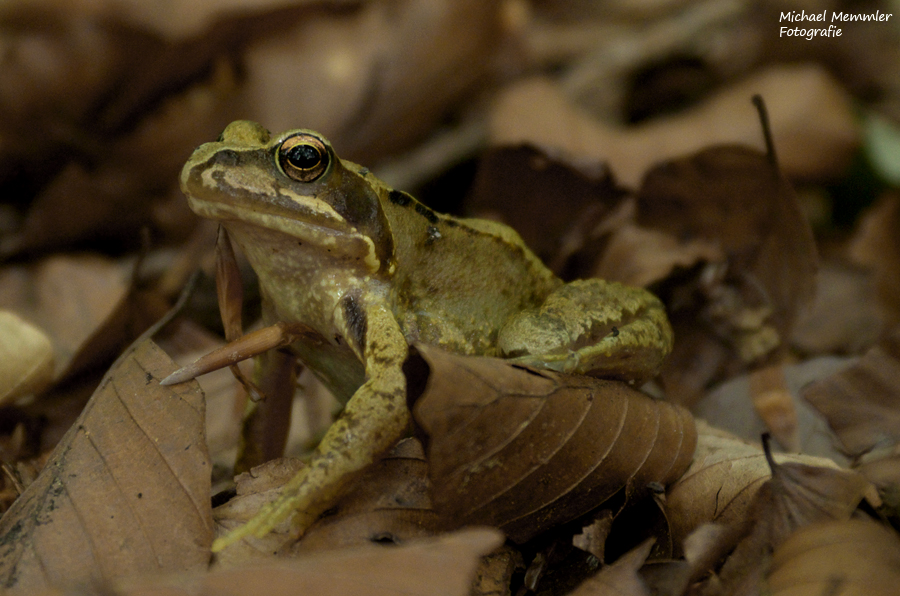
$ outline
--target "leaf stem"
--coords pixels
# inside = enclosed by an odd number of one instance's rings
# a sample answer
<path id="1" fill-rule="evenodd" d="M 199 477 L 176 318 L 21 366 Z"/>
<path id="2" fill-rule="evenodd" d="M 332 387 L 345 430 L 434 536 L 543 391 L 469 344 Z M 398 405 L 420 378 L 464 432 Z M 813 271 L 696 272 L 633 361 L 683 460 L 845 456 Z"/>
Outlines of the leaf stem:
<path id="1" fill-rule="evenodd" d="M 771 436 L 769 432 L 764 432 L 766 433 L 762 433 L 761 438 L 764 454 L 773 476 L 775 475 L 777 464 L 774 459 L 770 446 Z"/>
<path id="2" fill-rule="evenodd" d="M 763 133 L 766 146 L 767 157 L 772 166 L 778 170 L 778 162 L 773 140 L 768 113 L 764 100 L 760 94 L 754 94 L 751 101 L 756 108 L 758 113 Z"/>

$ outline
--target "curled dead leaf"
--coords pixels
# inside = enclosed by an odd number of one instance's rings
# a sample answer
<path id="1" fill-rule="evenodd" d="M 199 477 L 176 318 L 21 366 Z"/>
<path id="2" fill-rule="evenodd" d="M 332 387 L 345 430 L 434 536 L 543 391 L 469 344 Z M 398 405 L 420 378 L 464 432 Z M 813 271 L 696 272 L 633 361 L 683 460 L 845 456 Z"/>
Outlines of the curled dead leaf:
<path id="1" fill-rule="evenodd" d="M 649 483 L 669 484 L 679 478 L 691 460 L 697 436 L 689 412 L 666 402 L 656 401 L 622 383 L 553 373 L 514 366 L 497 359 L 457 356 L 423 345 L 417 348 L 431 370 L 427 384 L 413 411 L 415 419 L 428 436 L 428 450 L 435 508 L 451 525 L 486 524 L 502 528 L 513 541 L 523 542 L 550 528 L 583 515 L 626 486 L 642 494 Z"/>
<path id="2" fill-rule="evenodd" d="M 765 327 L 772 327 L 780 339 L 787 337 L 800 307 L 812 297 L 815 288 L 816 250 L 810 226 L 803 216 L 793 189 L 765 154 L 749 148 L 734 146 L 718 146 L 701 151 L 687 158 L 663 163 L 647 172 L 638 199 L 638 220 L 643 225 L 668 232 L 676 238 L 703 239 L 718 244 L 727 257 L 727 268 L 718 284 L 706 292 L 709 304 L 704 311 L 719 336 L 730 339 L 745 361 L 751 362 L 768 352 L 751 347 Z"/>

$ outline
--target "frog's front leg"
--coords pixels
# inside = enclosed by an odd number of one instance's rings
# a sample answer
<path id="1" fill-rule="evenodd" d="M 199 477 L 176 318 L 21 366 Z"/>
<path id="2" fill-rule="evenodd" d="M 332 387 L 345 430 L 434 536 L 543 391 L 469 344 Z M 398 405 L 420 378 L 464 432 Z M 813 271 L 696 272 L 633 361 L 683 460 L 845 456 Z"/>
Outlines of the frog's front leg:
<path id="1" fill-rule="evenodd" d="M 211 548 L 215 553 L 246 536 L 253 535 L 262 536 L 293 515 L 292 526 L 301 534 L 361 471 L 394 445 L 407 432 L 410 418 L 406 402 L 406 381 L 401 369 L 408 352 L 406 340 L 391 311 L 382 304 L 365 305 L 358 299 L 344 297 L 339 310 L 336 325 L 351 344 L 358 345 L 365 364 L 367 380 L 353 395 L 338 418 L 328 430 L 315 451 L 308 465 L 286 484 L 279 499 L 265 507 L 245 525 L 216 540 Z"/>
<path id="2" fill-rule="evenodd" d="M 551 293 L 541 306 L 523 311 L 512 317 L 499 332 L 498 345 L 503 356 L 520 363 L 570 373 L 616 378 L 636 382 L 648 380 L 658 374 L 661 364 L 673 347 L 673 334 L 661 301 L 645 290 L 598 279 L 588 279 L 564 284 Z"/>

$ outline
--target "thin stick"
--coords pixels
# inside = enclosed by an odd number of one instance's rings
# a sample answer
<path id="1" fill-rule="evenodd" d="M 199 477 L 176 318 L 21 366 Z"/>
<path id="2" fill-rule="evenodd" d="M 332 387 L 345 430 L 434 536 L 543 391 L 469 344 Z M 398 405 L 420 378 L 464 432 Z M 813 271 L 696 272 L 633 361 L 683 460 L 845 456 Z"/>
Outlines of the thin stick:
<path id="1" fill-rule="evenodd" d="M 151 338 L 165 327 L 180 314 L 193 294 L 200 278 L 200 272 L 196 271 L 188 280 L 174 305 L 157 321 L 146 330 L 124 350 L 109 368 L 107 372 L 107 377 L 115 369 L 144 341 Z"/>
<path id="2" fill-rule="evenodd" d="M 778 162 L 770 126 L 769 117 L 765 103 L 761 95 L 757 94 L 752 97 L 752 103 L 757 109 L 765 141 L 768 160 L 777 171 L 778 168 Z"/>

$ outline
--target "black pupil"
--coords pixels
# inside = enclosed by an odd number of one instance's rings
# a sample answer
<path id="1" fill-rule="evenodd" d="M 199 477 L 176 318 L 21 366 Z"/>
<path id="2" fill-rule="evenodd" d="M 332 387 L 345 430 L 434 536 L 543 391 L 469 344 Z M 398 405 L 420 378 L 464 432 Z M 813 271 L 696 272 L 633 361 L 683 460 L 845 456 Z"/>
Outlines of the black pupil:
<path id="1" fill-rule="evenodd" d="M 307 170 L 315 167 L 321 163 L 321 155 L 319 151 L 311 145 L 301 144 L 290 148 L 286 153 L 286 158 L 293 167 L 303 170 Z"/>

